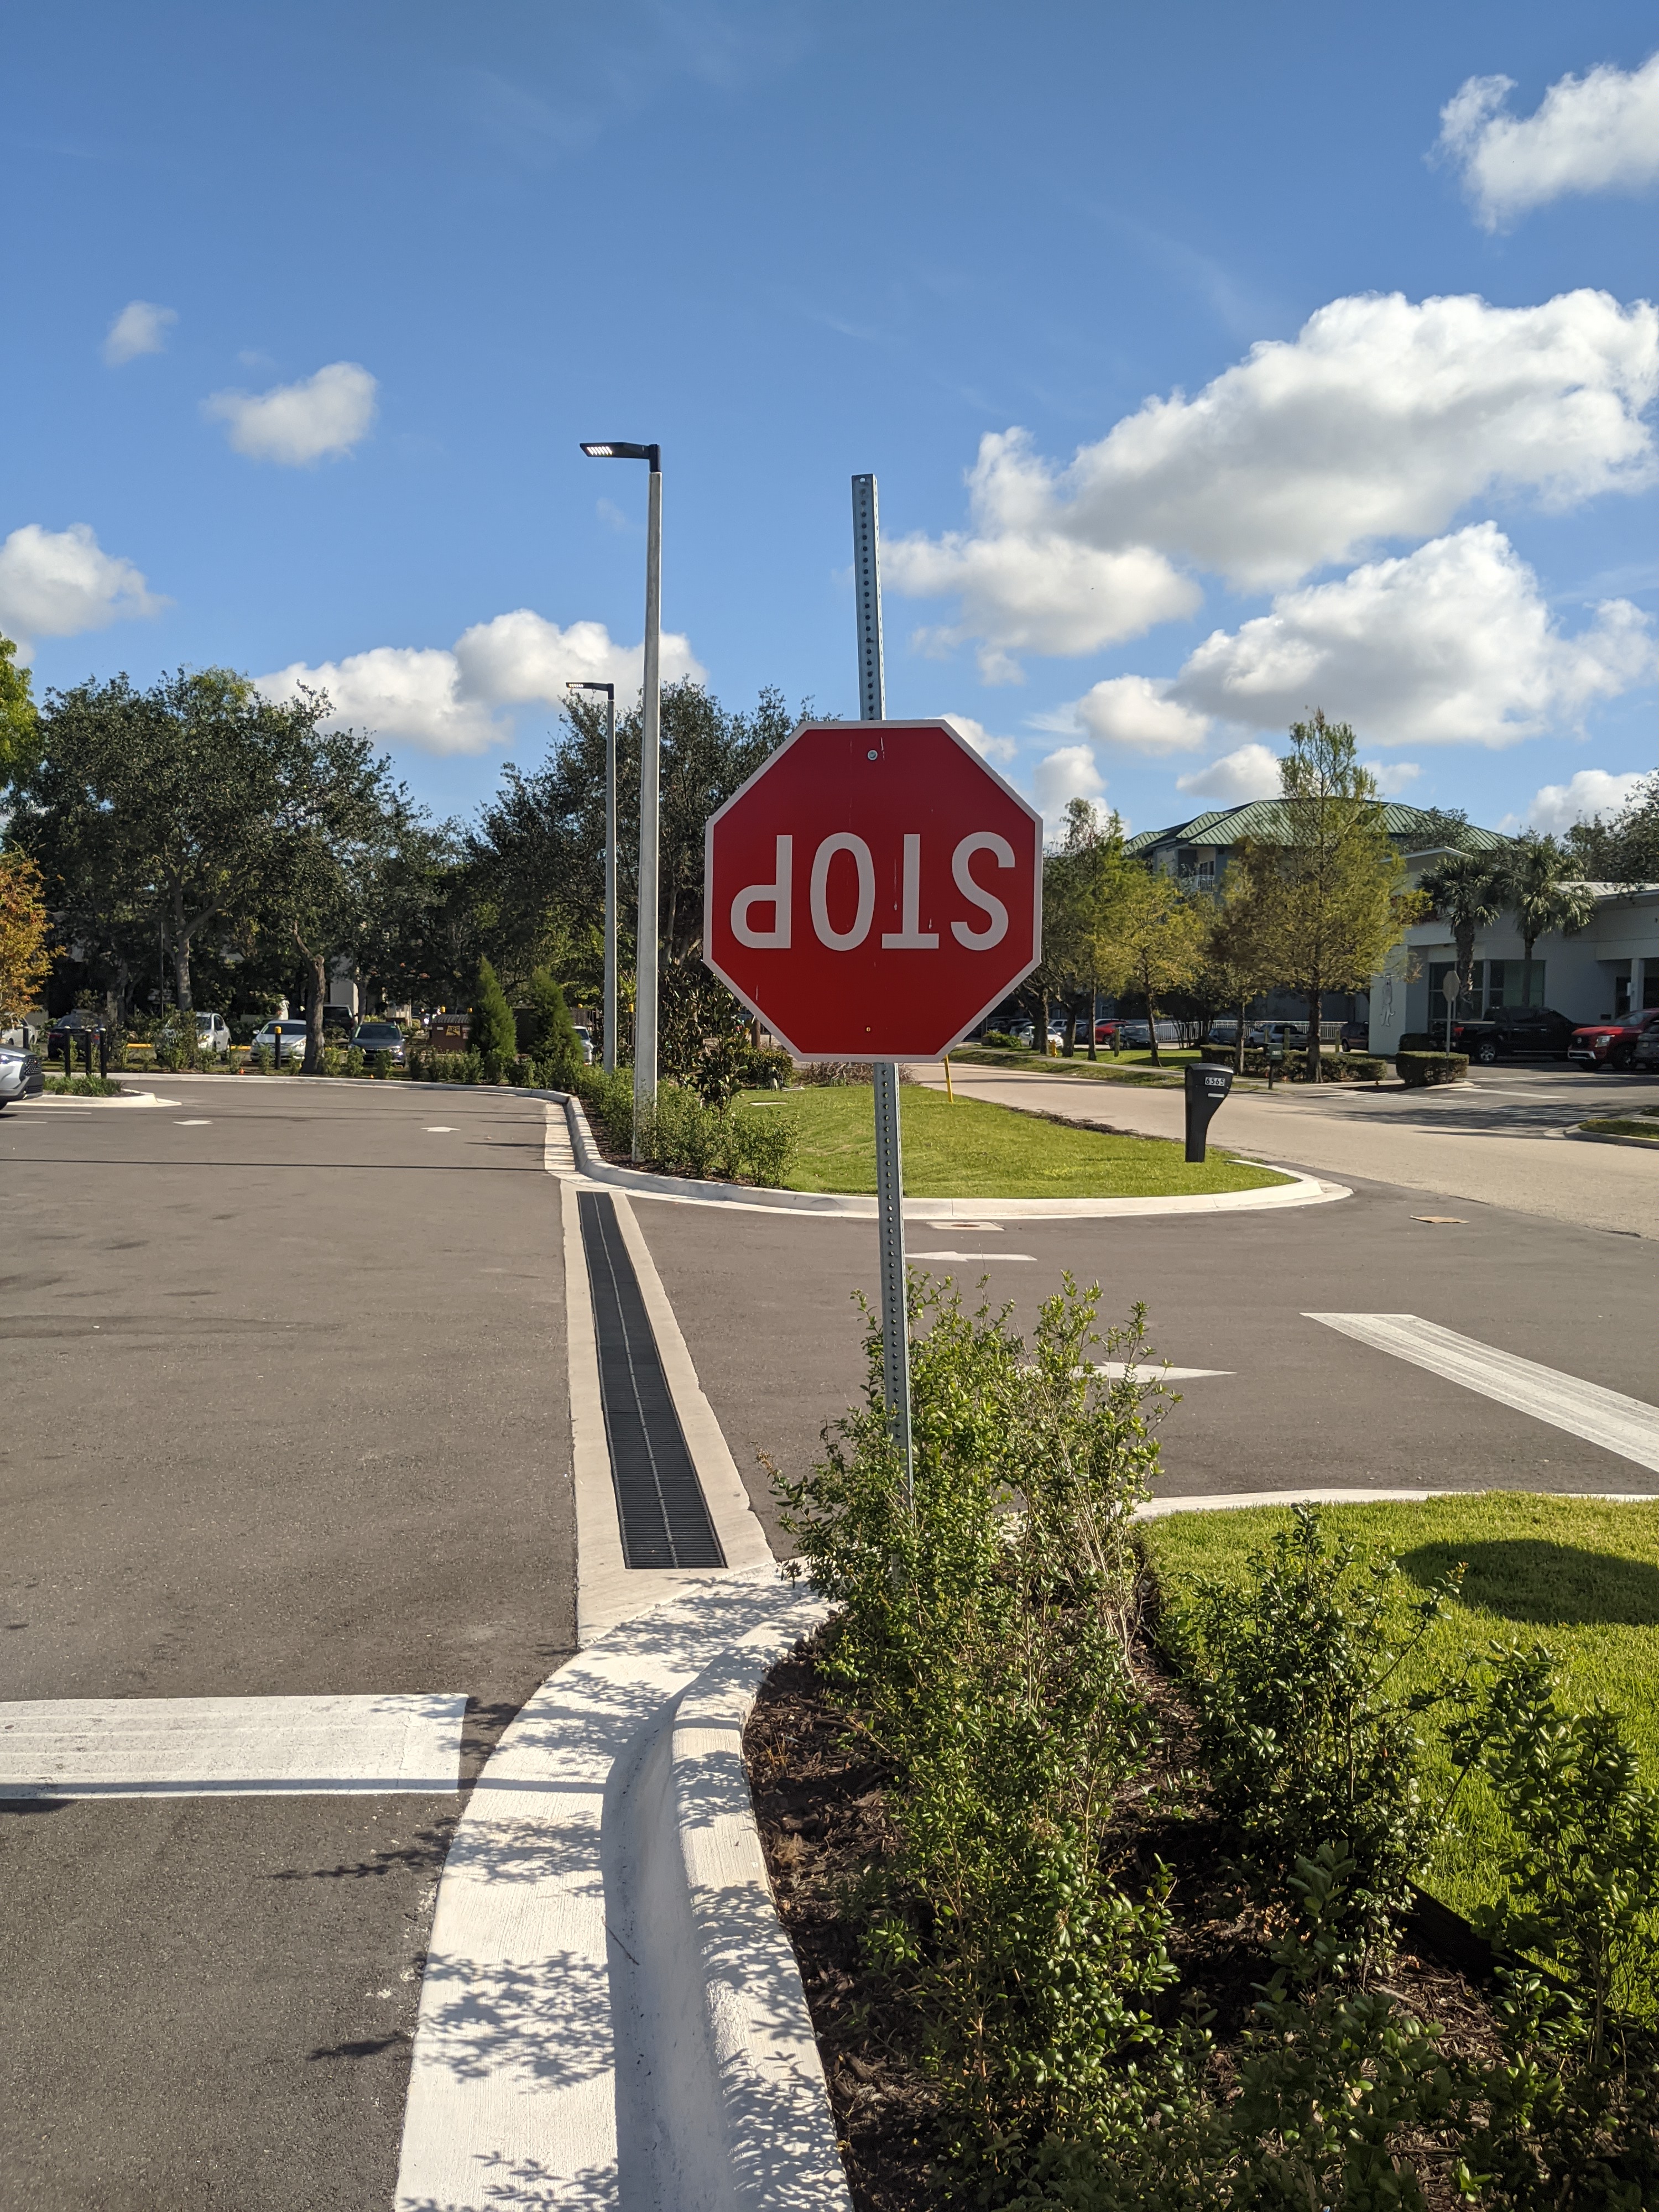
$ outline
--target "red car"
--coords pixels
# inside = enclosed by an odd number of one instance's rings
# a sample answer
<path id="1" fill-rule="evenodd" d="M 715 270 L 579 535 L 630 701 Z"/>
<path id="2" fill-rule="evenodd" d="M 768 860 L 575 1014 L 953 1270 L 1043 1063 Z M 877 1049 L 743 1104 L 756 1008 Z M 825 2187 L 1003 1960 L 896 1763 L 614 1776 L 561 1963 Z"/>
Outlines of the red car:
<path id="1" fill-rule="evenodd" d="M 1570 1062 L 1588 1068 L 1604 1066 L 1628 1070 L 1633 1063 L 1637 1042 L 1650 1026 L 1659 1020 L 1659 1007 L 1638 1011 L 1603 1022 L 1581 1025 L 1574 1030 L 1566 1055 Z"/>

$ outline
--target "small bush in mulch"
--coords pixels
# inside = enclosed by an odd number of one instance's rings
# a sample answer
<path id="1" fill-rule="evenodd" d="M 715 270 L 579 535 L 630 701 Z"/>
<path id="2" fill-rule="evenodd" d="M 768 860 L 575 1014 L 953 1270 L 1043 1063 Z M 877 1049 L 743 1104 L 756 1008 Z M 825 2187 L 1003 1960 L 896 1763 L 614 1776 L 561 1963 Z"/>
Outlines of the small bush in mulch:
<path id="1" fill-rule="evenodd" d="M 1466 1079 L 1469 1062 L 1468 1054 L 1435 1051 L 1401 1051 L 1396 1054 L 1395 1066 L 1401 1082 L 1407 1087 L 1428 1087 L 1449 1085 Z"/>
<path id="2" fill-rule="evenodd" d="M 1395 1561 L 1334 1543 L 1307 1510 L 1253 1559 L 1245 1588 L 1157 1591 L 1140 1569 L 1130 1516 L 1157 1464 L 1158 1399 L 1137 1310 L 1126 1328 L 1095 1334 L 1095 1298 L 1066 1280 L 1026 1346 L 1002 1311 L 963 1312 L 953 1292 L 912 1285 L 914 1492 L 887 1432 L 878 1332 L 870 1332 L 868 1405 L 829 1431 L 819 1466 L 777 1486 L 787 1527 L 835 1613 L 829 1629 L 768 1683 L 747 1732 L 750 1776 L 780 1909 L 797 1947 L 860 2212 L 974 2204 L 992 2212 L 1429 2212 L 1470 2203 L 1512 2212 L 1629 2212 L 1659 2203 L 1659 2051 L 1647 2026 L 1659 1963 L 1659 1811 L 1612 1716 L 1570 1709 L 1546 1650 L 1503 1647 L 1431 1691 L 1401 1688 L 1455 1576 L 1401 1611 Z M 1412 1877 L 1444 1805 L 1425 1800 L 1423 1731 L 1433 1726 L 1457 1776 L 1479 1775 L 1507 1822 L 1504 1901 L 1486 1930 L 1504 1961 L 1498 1985 L 1484 1988 L 1413 1935 Z"/>

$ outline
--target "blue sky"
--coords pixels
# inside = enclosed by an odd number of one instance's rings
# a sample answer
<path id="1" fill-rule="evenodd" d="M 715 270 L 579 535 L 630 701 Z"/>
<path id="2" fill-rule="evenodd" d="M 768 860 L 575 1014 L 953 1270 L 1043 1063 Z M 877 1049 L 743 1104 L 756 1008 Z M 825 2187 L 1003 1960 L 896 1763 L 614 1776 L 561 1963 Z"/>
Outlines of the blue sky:
<path id="1" fill-rule="evenodd" d="M 435 811 L 470 812 L 511 759 L 538 761 L 568 675 L 638 679 L 644 471 L 581 459 L 580 438 L 659 440 L 665 449 L 668 658 L 740 706 L 766 683 L 829 711 L 855 711 L 848 477 L 878 473 L 884 545 L 890 713 L 956 713 L 1049 809 L 1081 789 L 1146 828 L 1261 789 L 1287 720 L 1314 704 L 1351 721 L 1397 795 L 1557 827 L 1654 763 L 1653 226 L 1659 92 L 1651 12 L 1632 5 L 1114 5 L 771 0 L 769 4 L 314 4 L 122 7 L 64 0 L 10 21 L 3 118 L 9 264 L 0 345 L 0 627 L 27 640 L 40 685 L 219 661 L 283 685 L 319 677 Z"/>

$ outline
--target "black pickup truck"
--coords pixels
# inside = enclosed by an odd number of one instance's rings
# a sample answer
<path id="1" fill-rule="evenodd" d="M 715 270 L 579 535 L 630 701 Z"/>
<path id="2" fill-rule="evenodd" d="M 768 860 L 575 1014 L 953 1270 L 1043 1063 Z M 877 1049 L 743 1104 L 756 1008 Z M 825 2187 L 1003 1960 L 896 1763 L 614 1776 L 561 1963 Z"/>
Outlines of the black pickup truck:
<path id="1" fill-rule="evenodd" d="M 1451 1048 L 1481 1064 L 1491 1064 L 1501 1058 L 1524 1056 L 1565 1059 L 1577 1024 L 1553 1010 L 1536 1006 L 1496 1009 L 1488 1018 L 1453 1023 Z"/>

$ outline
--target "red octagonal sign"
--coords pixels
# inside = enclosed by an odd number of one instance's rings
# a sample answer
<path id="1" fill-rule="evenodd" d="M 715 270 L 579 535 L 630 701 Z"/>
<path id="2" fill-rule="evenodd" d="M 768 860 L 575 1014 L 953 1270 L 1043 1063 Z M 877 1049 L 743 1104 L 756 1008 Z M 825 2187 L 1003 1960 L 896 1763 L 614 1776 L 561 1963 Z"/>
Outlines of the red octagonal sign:
<path id="1" fill-rule="evenodd" d="M 939 1057 L 1036 967 L 1041 951 L 1042 818 L 945 723 L 804 724 L 707 823 L 704 958 L 714 972 L 802 1058 Z"/>

